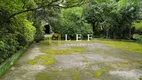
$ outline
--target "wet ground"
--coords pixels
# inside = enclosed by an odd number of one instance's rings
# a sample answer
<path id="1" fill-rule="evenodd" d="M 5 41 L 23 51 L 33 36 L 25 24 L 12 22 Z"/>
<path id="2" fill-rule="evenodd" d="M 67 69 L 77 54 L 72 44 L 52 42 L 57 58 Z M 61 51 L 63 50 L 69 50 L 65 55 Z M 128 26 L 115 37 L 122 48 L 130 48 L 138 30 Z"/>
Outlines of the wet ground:
<path id="1" fill-rule="evenodd" d="M 80 45 L 85 43 L 83 42 L 73 42 L 69 44 L 62 44 L 57 46 L 51 46 L 50 48 L 58 52 L 58 50 L 77 46 L 82 47 L 86 50 L 84 51 L 78 52 L 74 52 L 67 54 L 62 55 L 60 54 L 53 54 L 42 52 L 42 48 L 46 49 L 47 47 L 47 51 L 49 49 L 48 45 L 41 45 L 34 43 L 36 44 L 31 45 L 31 46 L 28 51 L 24 54 L 22 56 L 15 64 L 0 80 L 139 80 L 142 76 L 142 55 L 139 55 L 134 53 L 128 52 L 110 47 L 105 45 L 102 43 L 95 43 L 97 42 L 87 43 L 86 41 L 85 45 Z M 46 54 L 48 57 L 48 59 L 45 59 Z M 38 56 L 43 56 L 39 58 Z M 28 61 L 32 60 L 30 63 Z"/>

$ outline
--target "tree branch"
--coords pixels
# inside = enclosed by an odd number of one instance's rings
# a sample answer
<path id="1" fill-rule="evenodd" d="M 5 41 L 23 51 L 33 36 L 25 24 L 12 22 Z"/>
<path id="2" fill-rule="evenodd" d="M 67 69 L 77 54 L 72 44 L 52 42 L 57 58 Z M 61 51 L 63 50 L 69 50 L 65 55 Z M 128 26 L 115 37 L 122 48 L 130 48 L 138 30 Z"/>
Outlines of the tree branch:
<path id="1" fill-rule="evenodd" d="M 42 8 L 51 6 L 51 4 L 52 4 L 57 1 L 51 0 L 53 1 L 49 2 L 49 4 L 38 7 L 37 8 L 24 10 L 13 14 L 11 16 L 10 15 L 8 19 L 10 19 L 17 15 L 27 12 L 32 11 L 34 11 Z"/>
<path id="2" fill-rule="evenodd" d="M 84 2 L 75 4 L 76 5 L 66 6 L 61 6 L 59 3 L 55 4 L 54 3 L 58 1 L 54 0 L 51 0 L 53 1 L 49 2 L 49 4 L 41 6 L 37 8 L 24 10 L 13 14 L 10 16 L 9 16 L 8 20 L 9 20 L 15 16 L 20 14 L 25 13 L 31 11 L 35 11 L 39 9 L 51 6 L 54 6 L 64 8 L 69 8 L 82 5 L 84 4 Z M 60 1 L 63 2 L 65 0 Z"/>

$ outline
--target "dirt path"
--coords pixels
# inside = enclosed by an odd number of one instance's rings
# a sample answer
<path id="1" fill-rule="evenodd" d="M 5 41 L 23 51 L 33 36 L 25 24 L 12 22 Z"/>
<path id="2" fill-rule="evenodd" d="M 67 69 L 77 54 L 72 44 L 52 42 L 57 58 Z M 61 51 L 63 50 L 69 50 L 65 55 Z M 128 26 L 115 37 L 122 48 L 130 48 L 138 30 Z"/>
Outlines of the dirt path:
<path id="1" fill-rule="evenodd" d="M 39 44 L 33 44 L 29 49 L 16 63 L 0 80 L 141 80 L 139 79 L 142 75 L 142 56 L 134 53 L 128 53 L 124 51 L 112 48 L 104 45 L 105 44 L 99 43 L 91 43 L 91 45 L 81 46 L 79 47 L 83 47 L 85 50 L 84 52 L 78 53 L 75 52 L 71 54 L 57 55 L 57 54 L 53 56 L 53 55 L 46 53 L 41 52 L 41 48 L 48 48 L 45 46 L 39 46 Z M 47 65 L 43 64 L 39 64 L 41 63 L 45 60 L 46 62 L 46 59 L 44 59 L 44 56 L 36 64 L 29 64 L 29 61 L 32 60 L 36 60 L 36 57 L 44 55 L 52 56 L 55 62 Z M 70 46 L 68 45 L 63 44 L 59 46 L 53 46 L 50 48 L 57 50 L 77 46 L 75 45 Z M 84 43 L 79 43 L 82 44 Z"/>

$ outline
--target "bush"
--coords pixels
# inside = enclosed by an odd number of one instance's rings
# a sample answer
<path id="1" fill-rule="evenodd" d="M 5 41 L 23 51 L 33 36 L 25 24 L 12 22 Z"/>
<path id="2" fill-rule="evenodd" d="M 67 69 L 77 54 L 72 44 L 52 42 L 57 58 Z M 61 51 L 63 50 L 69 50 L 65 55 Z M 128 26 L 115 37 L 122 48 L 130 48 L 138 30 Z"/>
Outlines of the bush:
<path id="1" fill-rule="evenodd" d="M 56 32 L 54 33 L 58 33 L 62 35 L 62 38 L 66 37 L 65 36 L 65 34 L 68 34 L 68 38 L 70 39 L 74 39 L 76 38 L 76 34 L 82 34 L 83 39 L 87 38 L 87 34 L 91 34 L 93 33 L 91 25 L 84 22 L 82 18 L 82 8 L 80 7 L 77 7 L 73 8 L 67 9 L 63 11 L 62 12 L 59 22 L 59 26 L 55 28 L 57 29 L 53 30 Z"/>
<path id="2" fill-rule="evenodd" d="M 35 36 L 35 41 L 38 42 L 44 39 L 44 33 L 45 35 L 44 29 L 44 25 L 43 27 L 39 20 L 37 23 L 35 20 L 34 25 L 36 29 L 36 32 L 34 38 Z"/>
<path id="3" fill-rule="evenodd" d="M 137 42 L 142 43 L 142 35 L 136 34 L 134 34 L 133 36 L 134 40 L 135 38 Z"/>
<path id="4" fill-rule="evenodd" d="M 2 25 L 0 25 L 0 63 L 7 59 L 9 57 L 13 54 L 20 50 L 28 44 L 34 40 L 35 29 L 32 25 L 32 23 L 25 19 L 25 16 L 21 15 L 17 16 L 15 18 L 11 19 L 9 23 L 5 23 Z"/>

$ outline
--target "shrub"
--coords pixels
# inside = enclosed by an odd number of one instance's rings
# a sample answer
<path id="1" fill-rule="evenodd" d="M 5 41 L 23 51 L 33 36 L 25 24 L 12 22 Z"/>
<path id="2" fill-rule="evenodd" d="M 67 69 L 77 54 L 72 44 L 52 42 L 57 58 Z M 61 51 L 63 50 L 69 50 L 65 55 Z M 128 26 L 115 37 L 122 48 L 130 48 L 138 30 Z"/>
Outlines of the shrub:
<path id="1" fill-rule="evenodd" d="M 67 35 L 68 33 L 68 38 L 70 39 L 74 39 L 76 38 L 76 34 L 82 34 L 83 39 L 84 38 L 87 38 L 87 34 L 91 34 L 93 33 L 91 25 L 84 22 L 82 18 L 82 8 L 78 7 L 74 7 L 76 8 L 70 8 L 62 11 L 62 12 L 59 22 L 59 27 L 58 25 L 54 31 L 62 35 L 62 38 L 64 38 L 66 33 Z"/>
<path id="2" fill-rule="evenodd" d="M 133 38 L 137 40 L 137 42 L 142 43 L 142 35 L 138 34 L 134 34 L 133 37 Z"/>
<path id="3" fill-rule="evenodd" d="M 21 49 L 34 40 L 35 29 L 32 25 L 32 23 L 27 20 L 26 20 L 24 15 L 20 15 L 18 16 L 14 17 L 16 18 L 11 19 L 9 23 L 5 23 L 2 25 L 0 25 L 0 63 L 7 59 L 9 57 L 13 54 L 20 50 Z"/>
<path id="4" fill-rule="evenodd" d="M 41 26 L 43 25 L 39 22 L 41 21 L 37 22 L 35 21 L 33 25 L 35 26 L 36 30 L 35 36 L 33 37 L 35 37 L 35 41 L 38 42 L 44 39 L 44 34 L 45 34 L 44 30 L 44 26 Z"/>

